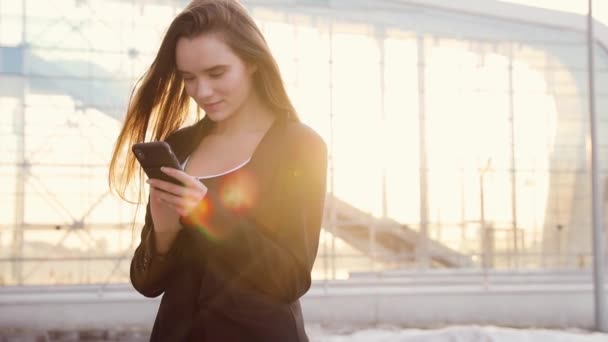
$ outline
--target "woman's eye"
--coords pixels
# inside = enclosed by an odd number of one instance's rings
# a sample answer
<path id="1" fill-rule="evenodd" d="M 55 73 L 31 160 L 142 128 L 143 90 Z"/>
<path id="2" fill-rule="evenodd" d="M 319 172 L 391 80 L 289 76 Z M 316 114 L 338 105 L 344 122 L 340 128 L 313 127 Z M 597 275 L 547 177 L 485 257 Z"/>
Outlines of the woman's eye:
<path id="1" fill-rule="evenodd" d="M 196 78 L 189 77 L 187 78 L 183 78 L 184 81 L 191 81 L 195 79 Z"/>
<path id="2" fill-rule="evenodd" d="M 210 75 L 209 73 L 210 77 L 214 78 L 218 78 L 222 76 L 223 74 L 223 72 L 218 72 L 220 73 L 211 73 Z"/>

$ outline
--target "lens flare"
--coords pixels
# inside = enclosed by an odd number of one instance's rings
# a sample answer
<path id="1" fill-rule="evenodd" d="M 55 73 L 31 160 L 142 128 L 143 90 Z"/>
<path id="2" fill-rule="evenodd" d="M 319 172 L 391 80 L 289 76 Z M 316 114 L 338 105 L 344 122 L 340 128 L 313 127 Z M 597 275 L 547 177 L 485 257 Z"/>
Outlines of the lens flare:
<path id="1" fill-rule="evenodd" d="M 212 223 L 211 218 L 215 209 L 222 208 L 225 213 L 229 215 L 246 215 L 254 205 L 256 201 L 258 193 L 256 183 L 253 176 L 249 173 L 241 170 L 223 178 L 219 184 L 217 192 L 218 194 L 217 198 L 220 203 L 212 203 L 209 197 L 205 197 L 186 219 L 184 217 L 184 223 L 189 226 L 195 229 L 209 240 L 219 242 L 229 237 L 232 227 L 222 227 Z"/>
<path id="2" fill-rule="evenodd" d="M 257 196 L 257 190 L 256 183 L 253 176 L 249 173 L 244 171 L 235 173 L 225 178 L 219 188 L 219 193 L 221 198 L 222 204 L 232 211 L 241 214 L 246 212 L 253 207 Z"/>

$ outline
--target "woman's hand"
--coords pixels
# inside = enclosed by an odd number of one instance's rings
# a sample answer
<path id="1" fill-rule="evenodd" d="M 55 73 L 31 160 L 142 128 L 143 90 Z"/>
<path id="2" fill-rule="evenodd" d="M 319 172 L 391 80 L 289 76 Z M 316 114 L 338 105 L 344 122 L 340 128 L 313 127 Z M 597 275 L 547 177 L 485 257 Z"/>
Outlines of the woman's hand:
<path id="1" fill-rule="evenodd" d="M 150 189 L 150 204 L 151 215 L 154 226 L 154 231 L 158 233 L 177 233 L 182 227 L 179 222 L 179 215 L 170 207 L 160 201 L 159 195 L 163 192 L 151 186 Z"/>
<path id="2" fill-rule="evenodd" d="M 152 200 L 159 201 L 175 211 L 180 216 L 188 216 L 204 197 L 207 192 L 207 188 L 197 179 L 180 170 L 162 166 L 161 171 L 181 182 L 182 186 L 158 179 L 148 179 L 147 182 L 154 190 L 151 194 Z"/>

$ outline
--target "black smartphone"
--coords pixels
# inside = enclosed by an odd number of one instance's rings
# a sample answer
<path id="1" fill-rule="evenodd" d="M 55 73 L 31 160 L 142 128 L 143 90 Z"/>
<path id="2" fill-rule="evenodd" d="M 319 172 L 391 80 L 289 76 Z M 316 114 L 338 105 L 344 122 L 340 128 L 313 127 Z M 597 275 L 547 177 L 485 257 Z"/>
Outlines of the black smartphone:
<path id="1" fill-rule="evenodd" d="M 182 170 L 182 168 L 177 158 L 171 148 L 169 144 L 163 141 L 153 142 L 137 143 L 132 146 L 132 150 L 147 176 L 154 179 L 159 179 L 171 182 L 178 185 L 183 185 L 181 182 L 174 178 L 169 176 L 161 171 L 160 168 L 164 166 Z"/>

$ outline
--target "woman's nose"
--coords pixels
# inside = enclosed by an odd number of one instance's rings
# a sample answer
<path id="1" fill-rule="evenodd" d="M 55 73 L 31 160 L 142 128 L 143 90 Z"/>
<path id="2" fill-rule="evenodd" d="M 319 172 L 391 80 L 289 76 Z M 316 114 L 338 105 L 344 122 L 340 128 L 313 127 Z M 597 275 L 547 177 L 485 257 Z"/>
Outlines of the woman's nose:
<path id="1" fill-rule="evenodd" d="M 198 81 L 197 92 L 197 97 L 202 100 L 203 100 L 212 96 L 213 92 L 212 88 L 209 81 L 205 80 L 202 79 Z"/>

